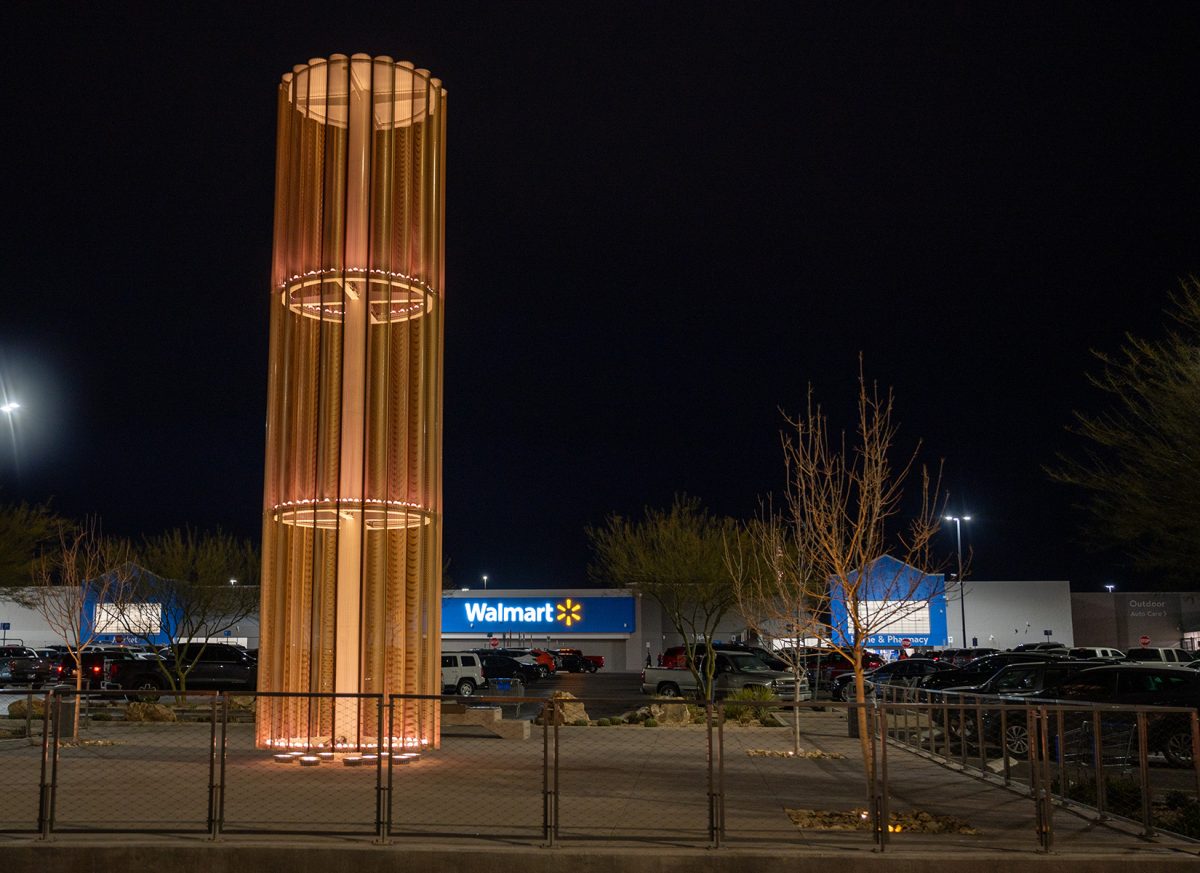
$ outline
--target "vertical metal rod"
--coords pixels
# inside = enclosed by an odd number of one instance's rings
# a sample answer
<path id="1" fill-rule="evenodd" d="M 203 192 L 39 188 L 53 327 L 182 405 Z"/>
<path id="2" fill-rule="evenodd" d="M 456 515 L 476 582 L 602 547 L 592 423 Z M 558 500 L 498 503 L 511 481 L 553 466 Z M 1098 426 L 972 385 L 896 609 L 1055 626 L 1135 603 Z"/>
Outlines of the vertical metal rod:
<path id="1" fill-rule="evenodd" d="M 714 849 L 717 844 L 716 832 L 717 828 L 716 818 L 714 740 L 714 714 L 711 698 L 705 701 L 706 727 L 706 757 L 707 795 L 708 829 L 709 847 Z"/>
<path id="2" fill-rule="evenodd" d="M 979 751 L 980 772 L 984 775 L 987 771 L 987 760 L 986 756 L 987 748 L 987 744 L 984 735 L 982 716 L 982 702 L 976 697 L 975 712 L 975 728 L 976 732 L 975 736 Z"/>
<path id="3" fill-rule="evenodd" d="M 943 752 L 942 757 L 948 761 L 950 756 L 950 741 L 949 734 L 950 720 L 948 702 L 945 693 L 939 693 L 940 726 L 942 737 Z"/>
<path id="4" fill-rule="evenodd" d="M 888 712 L 885 707 L 883 714 L 884 721 L 880 744 L 881 778 L 880 788 L 881 852 L 889 840 L 890 809 L 889 804 L 888 753 L 888 745 L 887 726 Z"/>
<path id="5" fill-rule="evenodd" d="M 717 784 L 717 848 L 720 848 L 725 837 L 725 794 L 724 790 L 725 782 L 724 759 L 724 735 L 723 731 L 725 718 L 724 708 L 722 707 L 718 715 L 718 761 Z"/>
<path id="6" fill-rule="evenodd" d="M 221 701 L 219 758 L 217 808 L 217 834 L 219 835 L 224 828 L 225 814 L 227 763 L 229 709 L 229 701 L 227 696 L 223 696 Z"/>
<path id="7" fill-rule="evenodd" d="M 965 770 L 967 766 L 968 750 L 966 735 L 966 708 L 962 696 L 958 694 L 958 708 L 959 748 L 960 765 Z"/>
<path id="8" fill-rule="evenodd" d="M 391 741 L 391 732 L 385 733 L 385 713 L 384 698 L 382 694 L 376 696 L 377 712 L 377 740 L 379 748 L 376 763 L 376 844 L 386 845 L 388 841 L 386 808 L 389 804 L 389 795 L 388 791 L 392 777 L 392 761 L 395 751 Z M 385 738 L 386 739 L 387 765 L 385 774 L 384 765 Z M 361 706 L 362 701 L 356 701 L 357 706 Z"/>
<path id="9" fill-rule="evenodd" d="M 210 742 L 209 757 L 207 825 L 210 839 L 216 840 L 219 834 L 217 823 L 217 801 L 216 794 L 217 790 L 216 775 L 217 741 L 217 703 L 220 696 L 219 694 L 212 698 L 210 709 Z"/>
<path id="10" fill-rule="evenodd" d="M 553 732 L 553 783 L 552 826 L 552 842 L 560 837 L 559 825 L 560 803 L 560 757 L 559 726 L 556 719 Z"/>
<path id="11" fill-rule="evenodd" d="M 1190 715 L 1191 739 L 1192 761 L 1193 772 L 1196 780 L 1196 797 L 1200 802 L 1200 713 L 1193 711 Z"/>
<path id="12" fill-rule="evenodd" d="M 1044 706 L 1039 706 L 1036 712 L 1028 711 L 1026 717 L 1026 732 L 1030 746 L 1030 779 L 1033 789 L 1033 802 L 1037 809 L 1038 831 L 1038 843 L 1041 851 L 1050 851 L 1050 822 L 1051 808 L 1046 801 L 1049 793 L 1045 790 L 1050 778 L 1045 773 L 1050 770 L 1049 749 L 1046 745 L 1046 725 L 1049 719 Z"/>
<path id="13" fill-rule="evenodd" d="M 543 720 L 543 765 L 542 770 L 543 784 L 542 788 L 543 804 L 542 838 L 549 846 L 553 847 L 553 836 L 551 826 L 551 792 L 550 769 L 550 723 L 558 720 L 557 700 L 552 698 L 544 710 L 546 714 Z"/>
<path id="14" fill-rule="evenodd" d="M 1053 848 L 1053 827 L 1054 807 L 1052 799 L 1049 751 L 1049 729 L 1050 717 L 1048 708 L 1043 707 L 1041 712 L 1040 725 L 1041 742 L 1040 747 L 1042 763 L 1042 788 L 1041 793 L 1044 812 L 1045 832 L 1045 851 L 1050 852 Z"/>
<path id="15" fill-rule="evenodd" d="M 1066 766 L 1065 732 L 1064 715 L 1062 708 L 1058 708 L 1056 712 L 1056 732 L 1055 743 L 1058 760 L 1059 784 L 1059 793 L 1065 803 L 1069 800 L 1069 789 Z"/>
<path id="16" fill-rule="evenodd" d="M 389 838 L 393 831 L 394 765 L 390 755 L 387 776 L 387 793 L 385 809 L 385 820 L 384 835 Z M 390 738 L 395 736 L 395 696 L 391 695 L 387 701 L 387 736 Z M 441 704 L 439 700 L 435 705 Z"/>
<path id="17" fill-rule="evenodd" d="M 52 690 L 47 693 L 43 703 L 43 719 L 41 768 L 39 786 L 38 823 L 38 830 L 41 839 L 48 839 L 50 834 L 49 808 L 50 804 L 50 784 L 48 779 L 50 746 L 50 715 L 55 694 Z"/>
<path id="18" fill-rule="evenodd" d="M 1011 782 L 1011 761 L 1007 745 L 1007 717 L 1008 709 L 1007 705 L 1002 702 L 1000 704 L 1000 736 L 999 740 L 1000 752 L 1004 767 L 1004 783 L 1007 787 Z"/>
<path id="19" fill-rule="evenodd" d="M 1148 764 L 1148 742 L 1146 714 L 1143 710 L 1136 713 L 1137 725 L 1139 769 L 1139 781 L 1141 793 L 1142 817 L 1144 829 L 1144 836 L 1154 836 L 1154 830 L 1152 818 Z"/>
<path id="20" fill-rule="evenodd" d="M 1096 789 L 1096 804 L 1099 820 L 1107 819 L 1106 810 L 1106 774 L 1103 755 L 1103 737 L 1102 718 L 1099 709 L 1095 708 L 1093 712 L 1093 747 L 1094 769 Z"/>
<path id="21" fill-rule="evenodd" d="M 25 738 L 32 738 L 32 713 L 33 691 L 32 686 L 28 691 L 26 704 L 25 733 Z M 43 721 L 45 721 L 46 711 L 44 708 L 43 715 Z"/>
<path id="22" fill-rule="evenodd" d="M 51 761 L 51 770 L 49 790 L 48 808 L 45 836 L 49 836 L 53 830 L 55 818 L 58 781 L 58 769 L 61 732 L 61 722 L 62 696 L 56 696 L 54 700 L 54 710 L 52 734 Z"/>

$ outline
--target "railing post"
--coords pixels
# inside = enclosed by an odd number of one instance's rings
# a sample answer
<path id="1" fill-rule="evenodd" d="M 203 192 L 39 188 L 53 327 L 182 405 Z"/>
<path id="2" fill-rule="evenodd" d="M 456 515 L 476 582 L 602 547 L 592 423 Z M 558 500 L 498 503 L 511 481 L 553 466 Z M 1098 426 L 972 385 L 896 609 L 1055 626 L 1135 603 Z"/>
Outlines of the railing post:
<path id="1" fill-rule="evenodd" d="M 41 839 L 48 839 L 51 833 L 50 820 L 51 796 L 51 784 L 49 780 L 51 745 L 51 714 L 55 693 L 51 689 L 46 694 L 43 704 L 43 726 L 41 768 L 39 785 L 38 830 Z"/>
<path id="2" fill-rule="evenodd" d="M 62 700 L 61 695 L 54 695 L 54 701 L 51 740 L 50 775 L 49 793 L 45 826 L 43 837 L 48 838 L 53 829 L 56 809 L 57 791 L 57 776 L 61 735 L 61 722 Z M 43 717 L 50 718 L 50 710 L 48 706 Z"/>
<path id="3" fill-rule="evenodd" d="M 717 782 L 717 848 L 721 847 L 726 835 L 725 831 L 724 752 L 724 729 L 725 711 L 722 706 L 717 713 L 717 743 L 718 759 Z"/>
<path id="4" fill-rule="evenodd" d="M 715 787 L 715 753 L 714 730 L 714 713 L 711 698 L 705 701 L 706 753 L 707 801 L 709 848 L 715 848 L 719 844 L 717 833 L 717 821 Z"/>
<path id="5" fill-rule="evenodd" d="M 376 783 L 376 844 L 383 845 L 388 844 L 388 829 L 387 812 L 390 807 L 390 794 L 393 772 L 393 758 L 396 751 L 392 742 L 391 721 L 385 718 L 385 698 L 383 694 L 379 694 L 376 699 L 377 707 L 377 729 L 378 747 Z M 384 768 L 385 750 L 387 764 L 385 772 Z M 389 707 L 393 701 L 388 700 Z"/>
<path id="6" fill-rule="evenodd" d="M 551 844 L 560 837 L 559 825 L 560 801 L 560 783 L 559 779 L 560 767 L 559 719 L 557 717 L 553 726 L 553 737 L 552 760 L 553 767 L 552 800 L 552 839 Z"/>
<path id="7" fill-rule="evenodd" d="M 214 840 L 218 839 L 220 834 L 219 815 L 219 807 L 220 801 L 218 796 L 219 784 L 217 779 L 218 737 L 218 704 L 222 697 L 219 693 L 212 698 L 210 710 L 210 753 L 209 764 L 207 824 L 210 839 Z"/>
<path id="8" fill-rule="evenodd" d="M 1107 818 L 1106 811 L 1106 775 L 1104 763 L 1102 738 L 1103 734 L 1102 721 L 1100 710 L 1097 706 L 1093 711 L 1093 748 L 1096 800 L 1099 821 Z"/>
<path id="9" fill-rule="evenodd" d="M 1193 771 L 1196 781 L 1196 797 L 1200 802 L 1200 714 L 1196 711 L 1191 711 L 1190 717 L 1192 760 Z"/>
<path id="10" fill-rule="evenodd" d="M 543 709 L 543 826 L 543 840 L 548 847 L 554 847 L 553 814 L 553 795 L 551 777 L 551 751 L 550 728 L 552 722 L 557 724 L 558 718 L 558 698 L 552 698 Z"/>
<path id="11" fill-rule="evenodd" d="M 880 850 L 883 851 L 889 840 L 890 811 L 888 798 L 889 792 L 888 753 L 888 724 L 889 714 L 886 703 L 882 713 L 883 720 L 880 735 L 880 768 L 881 780 L 877 786 L 877 790 L 880 800 Z"/>
<path id="12" fill-rule="evenodd" d="M 1144 831 L 1143 835 L 1149 837 L 1154 835 L 1151 805 L 1148 763 L 1148 739 L 1146 717 L 1146 712 L 1139 710 L 1136 714 L 1137 733 L 1138 737 L 1139 781 Z"/>

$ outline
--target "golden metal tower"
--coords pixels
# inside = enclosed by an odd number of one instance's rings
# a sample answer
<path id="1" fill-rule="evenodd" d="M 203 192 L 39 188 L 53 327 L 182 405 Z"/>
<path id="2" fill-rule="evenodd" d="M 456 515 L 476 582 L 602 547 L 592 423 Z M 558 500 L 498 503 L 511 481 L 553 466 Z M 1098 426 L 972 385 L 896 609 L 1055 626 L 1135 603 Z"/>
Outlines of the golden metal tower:
<path id="1" fill-rule="evenodd" d="M 438 79 L 406 62 L 357 54 L 310 60 L 284 76 L 279 88 L 274 247 L 271 299 L 259 691 L 328 694 L 438 694 L 440 689 L 444 181 L 446 96 Z M 377 706 L 349 698 L 260 698 L 257 737 L 261 747 L 419 747 L 438 743 L 439 711 L 432 703 L 397 703 L 394 724 L 380 736 Z"/>

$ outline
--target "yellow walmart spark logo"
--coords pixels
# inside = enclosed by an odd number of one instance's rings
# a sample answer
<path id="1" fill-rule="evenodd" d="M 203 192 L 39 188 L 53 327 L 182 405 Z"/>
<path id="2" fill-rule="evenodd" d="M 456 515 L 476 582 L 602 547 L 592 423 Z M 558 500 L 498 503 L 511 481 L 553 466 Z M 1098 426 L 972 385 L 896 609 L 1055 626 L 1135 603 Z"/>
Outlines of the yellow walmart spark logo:
<path id="1" fill-rule="evenodd" d="M 568 628 L 582 620 L 581 604 L 574 602 L 568 597 L 564 602 L 556 605 L 556 620 L 564 623 Z"/>

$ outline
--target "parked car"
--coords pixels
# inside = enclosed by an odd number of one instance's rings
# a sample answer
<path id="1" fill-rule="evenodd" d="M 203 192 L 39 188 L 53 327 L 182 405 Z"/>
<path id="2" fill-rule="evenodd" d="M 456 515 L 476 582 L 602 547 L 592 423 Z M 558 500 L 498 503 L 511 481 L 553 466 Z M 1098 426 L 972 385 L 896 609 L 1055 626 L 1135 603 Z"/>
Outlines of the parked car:
<path id="1" fill-rule="evenodd" d="M 755 655 L 749 652 L 720 651 L 716 653 L 713 692 L 719 698 L 731 692 L 747 688 L 767 688 L 785 702 L 796 699 L 797 683 L 794 673 L 772 670 Z M 641 689 L 643 693 L 668 697 L 693 696 L 699 693 L 699 684 L 690 669 L 682 668 L 647 667 L 641 672 Z M 812 696 L 806 675 L 799 678 L 799 700 L 810 700 Z M 705 663 L 704 658 L 697 658 L 697 671 L 703 675 Z"/>
<path id="2" fill-rule="evenodd" d="M 449 652 L 441 654 L 441 682 L 444 693 L 453 693 L 463 697 L 471 696 L 475 691 L 486 684 L 479 656 L 472 652 Z"/>
<path id="3" fill-rule="evenodd" d="M 585 655 L 580 649 L 570 648 L 560 648 L 558 651 L 560 657 L 564 655 L 574 655 L 583 661 L 586 665 L 586 671 L 594 673 L 599 669 L 604 667 L 605 663 L 604 655 Z"/>
<path id="4" fill-rule="evenodd" d="M 257 661 L 242 647 L 229 644 L 215 643 L 189 643 L 180 648 L 181 660 L 177 662 L 170 648 L 156 660 L 144 660 L 131 656 L 127 659 L 108 660 L 104 687 L 126 689 L 126 697 L 131 700 L 156 700 L 161 691 L 170 687 L 164 671 L 176 676 L 186 669 L 186 689 L 192 691 L 232 691 L 253 692 L 257 686 Z"/>
<path id="5" fill-rule="evenodd" d="M 109 651 L 95 649 L 88 647 L 81 652 L 80 659 L 84 687 L 100 688 L 106 683 L 108 674 L 108 665 L 116 661 L 125 660 L 138 660 L 133 653 L 121 650 Z M 74 656 L 67 654 L 59 657 L 55 666 L 54 678 L 56 682 L 74 685 L 76 677 L 76 661 Z"/>
<path id="6" fill-rule="evenodd" d="M 515 659 L 504 655 L 486 654 L 481 656 L 483 675 L 489 684 L 498 679 L 509 679 L 528 685 L 538 680 L 538 672 L 535 666 L 522 663 Z"/>
<path id="7" fill-rule="evenodd" d="M 911 687 L 920 684 L 925 677 L 935 673 L 952 671 L 953 667 L 948 663 L 927 658 L 910 658 L 886 663 L 879 667 L 864 674 L 864 683 L 867 694 L 877 693 L 883 686 Z M 854 675 L 852 670 L 838 676 L 831 685 L 831 696 L 836 700 L 850 701 L 855 698 Z"/>
<path id="8" fill-rule="evenodd" d="M 1170 663 L 1190 663 L 1193 659 L 1193 653 L 1181 648 L 1157 648 L 1143 647 L 1127 650 L 1125 657 L 1127 661 Z"/>
<path id="9" fill-rule="evenodd" d="M 1022 698 L 1022 702 L 1076 704 L 1087 703 L 1200 708 L 1200 673 L 1177 665 L 1125 663 L 1093 667 L 1080 671 L 1060 684 Z M 1171 713 L 1149 720 L 1147 732 L 1149 751 L 1161 753 L 1172 766 L 1192 767 L 1191 725 L 1189 716 L 1179 713 Z M 1023 755 L 1027 753 L 1029 737 L 1024 709 L 1006 712 L 1005 748 L 1010 754 Z M 1105 734 L 1123 732 L 1131 738 L 1136 725 L 1135 712 L 1126 710 L 1105 710 L 1101 719 Z M 1072 712 L 1064 715 L 1064 726 L 1067 731 L 1075 730 L 1091 720 L 1090 712 Z M 999 711 L 993 709 L 984 714 L 985 731 L 998 736 Z"/>
<path id="10" fill-rule="evenodd" d="M 973 707 L 985 698 L 998 695 L 1011 696 L 1031 695 L 1061 684 L 1080 671 L 1096 666 L 1095 662 L 1057 658 L 1050 660 L 1010 663 L 981 683 L 973 686 L 949 687 L 930 695 L 930 702 L 945 702 L 951 705 L 947 727 L 953 737 L 965 733 L 972 742 L 975 738 L 978 730 L 977 717 L 964 713 L 962 705 Z M 942 723 L 940 711 L 935 709 L 934 718 L 938 725 Z M 998 734 L 989 738 L 998 742 Z"/>
<path id="11" fill-rule="evenodd" d="M 980 684 L 999 671 L 1002 667 L 1015 663 L 1041 662 L 1063 657 L 1051 651 L 1024 650 L 1020 652 L 1014 651 L 997 653 L 979 658 L 953 670 L 929 674 L 921 680 L 921 689 L 935 690 L 953 687 L 966 687 Z"/>
<path id="12" fill-rule="evenodd" d="M 558 655 L 559 663 L 559 669 L 563 672 L 576 673 L 595 672 L 595 666 L 588 661 L 581 655 L 566 653 Z"/>
<path id="13" fill-rule="evenodd" d="M 1096 659 L 1112 661 L 1118 661 L 1126 659 L 1125 653 L 1118 649 L 1106 647 L 1074 647 L 1068 650 L 1069 657 L 1082 660 L 1089 659 Z"/>
<path id="14" fill-rule="evenodd" d="M 0 683 L 25 687 L 38 687 L 53 680 L 55 664 L 52 660 L 40 657 L 34 649 L 20 645 L 0 645 L 0 660 L 5 666 L 9 674 L 7 678 L 0 676 Z"/>
<path id="15" fill-rule="evenodd" d="M 1062 649 L 1066 651 L 1067 647 L 1060 643 L 1051 641 L 1042 641 L 1044 642 L 1026 643 L 1015 646 L 1010 651 L 1016 652 L 1033 651 L 1041 651 Z"/>

